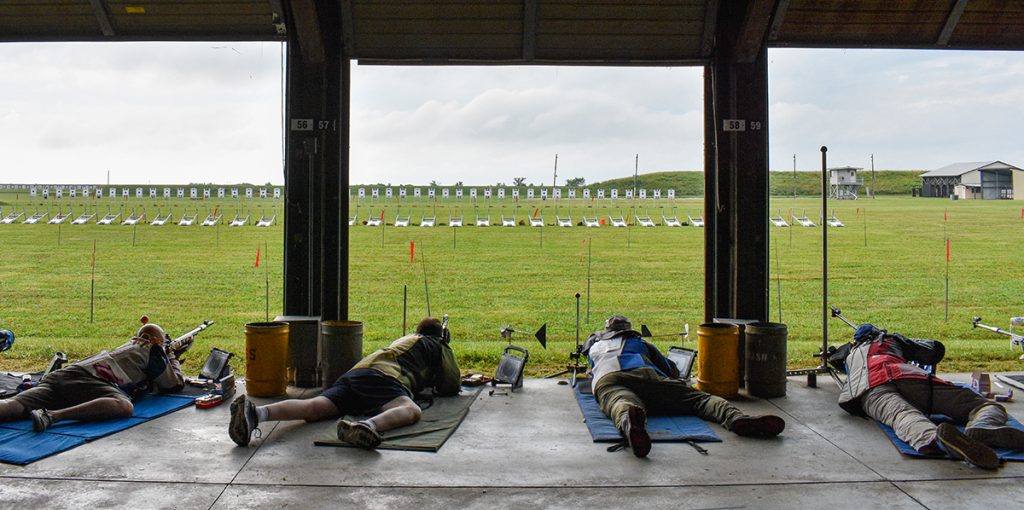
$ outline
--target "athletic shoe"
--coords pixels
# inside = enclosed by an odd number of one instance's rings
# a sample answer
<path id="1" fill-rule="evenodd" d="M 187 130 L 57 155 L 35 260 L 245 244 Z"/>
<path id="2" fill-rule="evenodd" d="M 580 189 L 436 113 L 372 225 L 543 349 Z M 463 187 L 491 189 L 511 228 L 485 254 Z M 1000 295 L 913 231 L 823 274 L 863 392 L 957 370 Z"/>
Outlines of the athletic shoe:
<path id="1" fill-rule="evenodd" d="M 46 409 L 35 409 L 30 412 L 34 432 L 43 432 L 49 428 L 54 422 L 52 415 Z"/>
<path id="2" fill-rule="evenodd" d="M 251 401 L 247 399 L 245 395 L 241 395 L 231 402 L 230 409 L 231 417 L 229 427 L 229 435 L 234 442 L 240 446 L 248 446 L 253 432 L 258 432 L 258 421 L 255 404 Z"/>
<path id="3" fill-rule="evenodd" d="M 647 456 L 651 449 L 651 441 L 646 429 L 646 414 L 643 408 L 635 406 L 631 406 L 628 411 L 626 423 L 624 429 L 625 435 L 634 455 L 642 458 Z"/>
<path id="4" fill-rule="evenodd" d="M 747 415 L 743 415 L 733 420 L 731 430 L 739 436 L 764 438 L 777 436 L 785 429 L 785 422 L 781 417 L 773 415 L 751 416 Z"/>
<path id="5" fill-rule="evenodd" d="M 1024 449 L 1024 430 L 1009 426 L 974 426 L 966 429 L 965 434 L 972 439 L 993 448 Z"/>
<path id="6" fill-rule="evenodd" d="M 337 420 L 337 435 L 338 439 L 358 447 L 366 449 L 373 449 L 380 445 L 382 441 L 381 435 L 375 430 L 365 423 L 361 422 L 355 422 L 343 419 Z"/>
<path id="7" fill-rule="evenodd" d="M 965 461 L 980 468 L 993 470 L 998 468 L 1000 464 L 999 458 L 995 451 L 982 443 L 967 436 L 950 423 L 941 423 L 937 429 L 937 438 L 945 450 L 954 457 Z"/>

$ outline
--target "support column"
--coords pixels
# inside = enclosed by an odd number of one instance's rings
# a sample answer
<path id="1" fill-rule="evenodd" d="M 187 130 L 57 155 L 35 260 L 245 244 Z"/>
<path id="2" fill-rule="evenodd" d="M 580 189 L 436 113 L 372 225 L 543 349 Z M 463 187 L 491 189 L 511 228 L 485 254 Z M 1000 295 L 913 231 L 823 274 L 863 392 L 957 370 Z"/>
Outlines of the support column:
<path id="1" fill-rule="evenodd" d="M 768 320 L 769 260 L 768 216 L 768 115 L 767 54 L 761 31 L 759 49 L 751 51 L 748 40 L 741 40 L 740 36 L 750 37 L 748 7 L 745 2 L 724 2 L 719 13 L 712 61 L 705 70 L 705 320 L 720 317 Z M 750 63 L 742 56 L 747 53 L 753 54 Z"/>
<path id="2" fill-rule="evenodd" d="M 348 224 L 341 221 L 348 208 L 349 100 L 349 59 L 343 54 L 340 15 L 337 2 L 298 2 L 291 3 L 293 24 L 289 26 L 286 119 L 285 218 L 284 313 L 288 315 L 317 315 L 326 320 L 347 318 L 348 272 Z"/>

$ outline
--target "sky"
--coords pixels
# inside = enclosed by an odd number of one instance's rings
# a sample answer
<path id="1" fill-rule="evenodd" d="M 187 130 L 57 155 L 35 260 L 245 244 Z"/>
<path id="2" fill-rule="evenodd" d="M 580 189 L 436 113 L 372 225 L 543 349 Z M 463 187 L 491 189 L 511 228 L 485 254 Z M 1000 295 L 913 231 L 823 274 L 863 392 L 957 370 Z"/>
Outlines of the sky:
<path id="1" fill-rule="evenodd" d="M 532 66 L 510 67 L 412 67 L 369 66 L 352 64 L 351 183 L 358 183 L 486 185 L 524 177 L 528 183 L 551 183 L 557 153 L 559 185 L 576 176 L 592 182 L 639 173 L 703 169 L 703 69 L 691 67 L 636 68 Z M 0 182 L 90 184 L 120 183 L 283 183 L 282 44 L 231 42 L 227 43 L 92 43 L 0 44 Z M 880 169 L 931 170 L 954 162 L 996 160 L 1024 166 L 1024 147 L 1020 136 L 1024 114 L 1024 54 L 1009 52 L 773 49 L 769 51 L 769 97 L 770 169 L 797 170 L 820 169 L 820 145 L 828 146 L 829 166 L 853 166 Z"/>

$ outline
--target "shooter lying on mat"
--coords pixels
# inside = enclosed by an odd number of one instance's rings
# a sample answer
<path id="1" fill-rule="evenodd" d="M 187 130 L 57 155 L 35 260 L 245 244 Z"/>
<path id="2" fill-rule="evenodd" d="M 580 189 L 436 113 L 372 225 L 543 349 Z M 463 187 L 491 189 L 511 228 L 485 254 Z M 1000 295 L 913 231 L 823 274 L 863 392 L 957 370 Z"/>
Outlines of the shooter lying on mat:
<path id="1" fill-rule="evenodd" d="M 229 435 L 239 446 L 247 446 L 261 421 L 300 420 L 311 422 L 353 415 L 373 414 L 371 418 L 359 421 L 339 419 L 337 423 L 337 434 L 339 439 L 359 447 L 371 449 L 379 446 L 382 440 L 381 432 L 416 423 L 421 418 L 421 409 L 411 397 L 431 386 L 437 396 L 453 396 L 460 392 L 461 377 L 445 328 L 440 320 L 428 316 L 418 323 L 415 333 L 395 340 L 389 347 L 376 351 L 363 359 L 318 396 L 310 399 L 291 399 L 263 406 L 257 406 L 243 395 L 232 401 Z"/>
<path id="2" fill-rule="evenodd" d="M 166 341 L 170 339 L 159 325 L 148 323 L 148 318 L 143 317 L 143 325 L 128 342 L 111 351 L 104 351 L 85 359 L 51 372 L 42 378 L 38 385 L 0 402 L 0 422 L 32 418 L 33 431 L 42 432 L 55 423 L 64 420 L 95 421 L 131 417 L 134 411 L 132 397 L 155 388 L 162 391 L 177 391 L 184 385 L 179 361 Z"/>
<path id="3" fill-rule="evenodd" d="M 897 436 L 920 453 L 927 455 L 951 454 L 981 468 L 996 469 L 1001 462 L 992 447 L 1024 450 L 1024 431 L 1006 425 L 1008 416 L 1004 407 L 986 399 L 969 388 L 960 387 L 935 377 L 921 366 L 935 366 L 945 355 L 943 343 L 933 340 L 909 339 L 897 333 L 890 334 L 870 324 L 861 324 L 855 332 L 853 343 L 846 344 L 830 356 L 830 365 L 845 362 L 847 380 L 840 391 L 839 406 L 854 415 L 866 415 L 891 427 Z M 930 413 L 948 415 L 955 423 L 966 424 L 965 433 L 961 433 L 952 423 L 935 424 L 929 418 Z"/>
<path id="4" fill-rule="evenodd" d="M 588 356 L 593 376 L 593 393 L 603 412 L 611 418 L 637 457 L 645 457 L 651 449 L 651 441 L 646 429 L 646 418 L 648 411 L 669 415 L 695 415 L 703 419 L 716 422 L 738 435 L 756 437 L 771 437 L 780 434 L 785 426 L 784 419 L 775 415 L 748 416 L 724 399 L 692 388 L 679 378 L 678 368 L 652 344 L 642 339 L 640 333 L 632 330 L 631 324 L 626 317 L 615 315 L 606 320 L 605 329 L 591 334 L 582 348 L 582 353 Z"/>

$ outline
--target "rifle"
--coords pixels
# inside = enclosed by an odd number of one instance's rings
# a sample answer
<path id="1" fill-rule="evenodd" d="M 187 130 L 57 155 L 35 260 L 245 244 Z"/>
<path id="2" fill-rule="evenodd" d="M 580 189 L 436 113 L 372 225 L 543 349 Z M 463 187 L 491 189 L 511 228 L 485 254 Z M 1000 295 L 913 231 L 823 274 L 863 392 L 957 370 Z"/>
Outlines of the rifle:
<path id="1" fill-rule="evenodd" d="M 194 329 L 171 341 L 166 347 L 167 353 L 173 353 L 175 357 L 181 361 L 181 357 L 191 348 L 194 343 L 196 335 L 215 323 L 207 320 Z"/>

